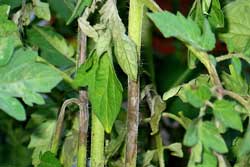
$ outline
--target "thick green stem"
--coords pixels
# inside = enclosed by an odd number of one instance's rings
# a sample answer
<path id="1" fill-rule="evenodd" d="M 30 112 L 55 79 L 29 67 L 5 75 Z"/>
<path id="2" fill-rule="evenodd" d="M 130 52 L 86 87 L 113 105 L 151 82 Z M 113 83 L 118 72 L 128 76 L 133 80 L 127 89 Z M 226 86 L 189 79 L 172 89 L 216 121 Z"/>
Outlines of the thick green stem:
<path id="1" fill-rule="evenodd" d="M 91 167 L 103 167 L 104 165 L 104 138 L 105 136 L 104 129 L 101 123 L 95 114 L 92 111 L 92 126 L 91 143 Z"/>
<path id="2" fill-rule="evenodd" d="M 127 132 L 126 151 L 126 159 L 125 166 L 128 167 L 135 167 L 136 165 L 137 153 L 137 137 L 138 133 L 139 115 L 139 104 L 140 86 L 139 77 L 138 75 L 138 80 L 134 81 L 130 79 L 128 79 L 128 109 L 127 126 L 128 134 Z M 138 57 L 138 66 L 140 62 L 141 36 L 143 17 L 143 5 L 141 1 L 139 0 L 130 0 L 129 13 L 129 25 L 128 32 L 130 37 L 135 43 L 137 47 Z"/>

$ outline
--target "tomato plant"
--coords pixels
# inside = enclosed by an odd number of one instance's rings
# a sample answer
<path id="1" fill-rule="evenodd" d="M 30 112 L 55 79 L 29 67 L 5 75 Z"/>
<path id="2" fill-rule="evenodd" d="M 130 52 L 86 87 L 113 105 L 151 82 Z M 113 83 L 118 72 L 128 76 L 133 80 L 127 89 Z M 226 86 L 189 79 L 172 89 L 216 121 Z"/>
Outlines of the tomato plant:
<path id="1" fill-rule="evenodd" d="M 187 17 L 181 13 L 162 10 L 158 4 L 152 0 L 131 0 L 127 1 L 105 0 L 29 0 L 1 0 L 0 5 L 0 99 L 0 133 L 4 136 L 0 138 L 0 166 L 73 167 L 91 166 L 96 167 L 108 166 L 112 167 L 159 166 L 217 167 L 242 167 L 249 166 L 250 114 L 249 76 L 250 50 L 250 0 L 223 1 L 215 0 L 194 0 Z M 153 30 L 165 38 L 172 38 L 182 49 L 174 56 L 181 55 L 186 60 L 187 68 L 180 76 L 175 66 L 170 72 L 158 71 L 151 43 Z M 178 76 L 173 85 L 166 85 L 165 94 L 158 87 L 163 85 L 157 81 L 161 72 L 164 72 L 164 80 L 168 81 L 173 74 Z M 224 43 L 227 49 L 222 53 L 216 52 L 216 43 Z M 171 161 L 171 157 L 178 157 L 176 161 Z M 165 135 L 170 135 L 170 141 Z"/>

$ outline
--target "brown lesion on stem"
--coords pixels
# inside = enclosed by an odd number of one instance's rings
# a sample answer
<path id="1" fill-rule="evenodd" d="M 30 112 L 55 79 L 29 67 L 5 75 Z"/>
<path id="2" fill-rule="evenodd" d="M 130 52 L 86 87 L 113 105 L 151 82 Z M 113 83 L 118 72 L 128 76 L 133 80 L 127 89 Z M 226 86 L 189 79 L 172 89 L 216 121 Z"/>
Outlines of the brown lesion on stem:
<path id="1" fill-rule="evenodd" d="M 79 117 L 79 131 L 78 150 L 78 167 L 86 166 L 87 146 L 88 125 L 89 118 L 88 103 L 88 95 L 86 90 L 80 90 L 79 93 L 79 99 L 83 107 L 83 110 L 80 110 Z M 87 52 L 86 48 L 87 44 L 87 38 L 85 34 L 80 30 L 80 27 L 78 27 L 78 34 L 79 52 L 78 67 L 85 62 L 86 58 L 86 54 Z"/>
<path id="2" fill-rule="evenodd" d="M 139 81 L 135 81 L 129 80 L 128 82 L 129 86 L 128 93 L 128 105 L 127 124 L 128 132 L 127 136 L 126 153 L 126 162 L 130 162 L 129 163 L 133 162 L 134 157 L 136 157 L 137 151 L 137 136 L 138 132 L 139 116 Z M 126 166 L 130 166 L 132 164 L 126 164 Z M 129 145 L 128 143 L 129 141 Z"/>

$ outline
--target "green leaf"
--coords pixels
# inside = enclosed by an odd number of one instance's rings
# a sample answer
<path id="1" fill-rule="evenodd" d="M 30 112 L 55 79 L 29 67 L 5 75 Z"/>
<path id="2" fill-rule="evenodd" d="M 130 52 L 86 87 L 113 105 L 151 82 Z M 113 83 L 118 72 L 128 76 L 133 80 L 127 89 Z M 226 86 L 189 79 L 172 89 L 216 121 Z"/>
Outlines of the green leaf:
<path id="1" fill-rule="evenodd" d="M 4 95 L 0 93 L 0 109 L 1 109 L 6 113 L 17 120 L 22 121 L 23 121 L 27 118 L 26 117 L 25 111 L 21 103 L 16 99 L 12 97 L 5 95 Z"/>
<path id="2" fill-rule="evenodd" d="M 165 38 L 174 37 L 175 37 L 189 45 L 191 45 L 196 48 L 202 50 L 208 51 L 213 49 L 215 46 L 215 37 L 210 28 L 209 24 L 206 20 L 203 25 L 203 34 L 201 31 L 197 23 L 196 23 L 190 18 L 185 18 L 182 14 L 178 13 L 175 15 L 169 12 L 165 11 L 163 12 L 153 13 L 147 14 L 150 18 L 155 24 L 163 34 Z"/>
<path id="3" fill-rule="evenodd" d="M 51 63 L 57 66 L 70 66 L 74 65 L 74 60 L 71 58 L 74 54 L 74 50 L 72 46 L 67 44 L 66 40 L 59 34 L 52 30 L 52 28 L 48 27 L 41 27 L 33 26 L 32 28 L 27 30 L 28 41 L 29 43 L 38 47 L 41 49 L 41 56 L 47 60 Z"/>
<path id="4" fill-rule="evenodd" d="M 5 13 L 6 14 L 1 14 L 0 19 L 0 37 L 8 36 L 13 35 L 13 34 L 17 36 L 19 35 L 18 33 L 18 29 L 15 23 L 10 20 L 8 20 L 9 8 L 10 7 L 6 5 L 2 5 L 1 7 L 0 5 L 0 11 L 1 13 Z"/>
<path id="5" fill-rule="evenodd" d="M 43 153 L 40 158 L 41 163 L 37 166 L 39 167 L 61 167 L 61 165 L 59 161 L 53 153 L 49 151 L 48 151 L 44 153 Z"/>
<path id="6" fill-rule="evenodd" d="M 39 18 L 49 21 L 51 18 L 51 16 L 49 8 L 49 4 L 44 2 L 42 2 L 39 0 L 33 0 L 34 9 L 35 15 Z"/>
<path id="7" fill-rule="evenodd" d="M 188 126 L 188 127 L 186 132 L 184 136 L 183 144 L 187 146 L 193 146 L 197 144 L 199 140 L 198 135 L 198 123 L 200 122 L 194 121 Z"/>
<path id="8" fill-rule="evenodd" d="M 249 142 L 250 138 L 250 128 L 249 126 L 246 132 L 245 132 L 243 140 L 240 142 L 239 148 L 237 153 L 238 155 L 236 156 L 241 157 L 247 155 L 250 151 L 250 146 Z"/>
<path id="9" fill-rule="evenodd" d="M 224 85 L 227 89 L 235 92 L 239 94 L 244 96 L 248 95 L 248 84 L 246 80 L 241 76 L 241 62 L 239 58 L 234 57 L 233 59 L 232 57 L 232 63 L 233 64 L 229 65 L 230 74 L 228 74 L 225 72 L 222 73 L 222 78 Z"/>
<path id="10" fill-rule="evenodd" d="M 152 167 L 151 165 L 151 161 L 152 161 L 156 153 L 156 150 L 149 150 L 143 154 L 142 159 L 142 167 L 149 167 L 147 166 Z"/>
<path id="11" fill-rule="evenodd" d="M 225 42 L 226 42 L 228 50 L 231 52 L 242 52 L 247 49 L 246 48 L 250 39 L 250 20 L 249 13 L 246 11 L 250 11 L 250 1 L 248 0 L 236 0 L 238 1 L 233 1 L 224 7 L 224 11 L 227 27 L 224 32 L 221 33 L 219 37 L 221 37 L 219 38 Z"/>
<path id="12" fill-rule="evenodd" d="M 197 144 L 192 147 L 191 152 L 190 159 L 189 157 L 188 167 L 195 167 L 196 165 L 196 163 L 200 163 L 202 160 L 202 151 L 203 151 L 202 147 L 202 143 L 200 142 L 197 143 Z"/>
<path id="13" fill-rule="evenodd" d="M 124 34 L 121 34 L 120 38 L 116 38 L 115 36 L 116 41 L 113 37 L 113 41 L 114 40 L 115 54 L 118 62 L 123 71 L 127 74 L 129 78 L 136 81 L 137 79 L 138 72 L 137 55 L 136 46 L 128 36 Z"/>
<path id="14" fill-rule="evenodd" d="M 49 4 L 49 5 L 51 8 L 55 13 L 57 17 L 62 18 L 66 23 L 68 20 L 71 16 L 74 9 L 74 6 L 75 0 L 48 0 Z M 58 5 L 59 4 L 61 5 Z"/>
<path id="15" fill-rule="evenodd" d="M 212 122 L 208 122 L 206 121 L 207 122 L 202 122 L 199 127 L 198 130 L 199 137 L 201 141 L 205 147 L 210 148 L 219 153 L 224 153 L 228 152 L 228 150 L 224 140 L 223 139 L 220 135 L 217 128 L 216 128 Z"/>
<path id="16" fill-rule="evenodd" d="M 127 36 L 125 32 L 126 30 L 119 16 L 118 11 L 114 2 L 115 1 L 107 1 L 100 11 L 101 17 L 102 22 L 107 23 L 109 27 L 112 32 L 112 38 L 114 45 L 114 49 L 116 58 L 122 70 L 127 74 L 129 78 L 135 81 L 137 80 L 138 70 L 138 63 L 137 58 L 138 60 L 138 54 L 137 52 L 135 43 Z"/>
<path id="17" fill-rule="evenodd" d="M 116 138 L 112 138 L 110 142 L 105 149 L 105 155 L 106 159 L 108 159 L 116 154 L 120 148 L 126 136 L 126 125 L 121 121 L 117 120 L 115 123 L 115 129 L 117 133 L 117 137 Z"/>
<path id="18" fill-rule="evenodd" d="M 212 94 L 208 86 L 204 84 L 200 85 L 198 87 L 194 87 L 190 86 L 184 88 L 184 90 L 183 90 L 188 102 L 194 106 L 195 107 L 199 108 L 205 105 L 205 102 L 211 98 Z"/>
<path id="19" fill-rule="evenodd" d="M 5 4 L 10 6 L 12 10 L 13 9 L 17 7 L 21 6 L 22 2 L 22 0 L 2 0 L 0 1 L 0 5 L 1 5 Z"/>
<path id="20" fill-rule="evenodd" d="M 40 156 L 41 152 L 42 154 L 50 149 L 51 140 L 53 135 L 56 122 L 55 120 L 50 120 L 38 125 L 40 126 L 36 128 L 31 136 L 29 146 L 28 144 L 28 148 L 34 148 L 32 156 L 32 163 L 35 167 L 36 166 L 40 163 Z"/>
<path id="21" fill-rule="evenodd" d="M 213 112 L 216 118 L 221 122 L 227 127 L 230 127 L 237 130 L 242 131 L 243 129 L 241 119 L 238 113 L 235 109 L 235 104 L 232 102 L 225 100 L 216 100 L 213 105 Z"/>
<path id="22" fill-rule="evenodd" d="M 212 27 L 219 28 L 223 28 L 224 26 L 224 15 L 222 10 L 221 9 L 220 1 L 218 0 L 212 0 L 212 5 L 208 16 L 208 20 Z"/>
<path id="23" fill-rule="evenodd" d="M 181 158 L 183 157 L 182 144 L 180 143 L 174 143 L 167 146 L 163 148 L 166 149 L 167 149 L 171 151 L 171 155 Z"/>
<path id="24" fill-rule="evenodd" d="M 77 3 L 74 9 L 72 14 L 69 19 L 68 18 L 67 24 L 69 24 L 76 18 L 82 15 L 83 12 L 85 8 L 91 5 L 92 1 L 93 0 L 77 0 Z"/>
<path id="25" fill-rule="evenodd" d="M 90 101 L 92 105 L 93 110 L 103 125 L 106 132 L 110 133 L 114 122 L 120 110 L 122 97 L 122 92 L 123 90 L 121 84 L 118 79 L 116 75 L 111 61 L 110 56 L 107 52 L 100 57 L 94 52 L 89 59 L 86 64 L 82 65 L 79 69 L 78 73 L 75 79 L 74 84 L 79 87 L 80 86 L 88 86 Z"/>
<path id="26" fill-rule="evenodd" d="M 7 97 L 7 96 L 14 97 L 18 97 L 22 98 L 25 103 L 32 106 L 32 103 L 40 104 L 44 104 L 43 97 L 38 93 L 46 93 L 50 92 L 52 88 L 56 86 L 62 79 L 58 73 L 49 67 L 47 65 L 35 62 L 37 53 L 29 49 L 26 50 L 22 49 L 18 49 L 14 54 L 10 62 L 6 66 L 0 67 L 0 76 L 1 74 L 0 83 L 0 94 Z"/>
<path id="27" fill-rule="evenodd" d="M 182 86 L 177 86 L 173 88 L 172 88 L 163 94 L 163 100 L 166 101 L 171 98 L 177 95 L 177 94 L 180 90 Z"/>
<path id="28" fill-rule="evenodd" d="M 217 165 L 217 159 L 210 150 L 206 149 L 204 149 L 202 156 L 202 163 L 197 165 L 197 167 L 211 167 L 209 166 L 213 167 L 216 167 Z"/>
<path id="29" fill-rule="evenodd" d="M 18 29 L 14 22 L 13 22 L 9 20 L 8 21 L 9 9 L 10 11 L 9 6 L 5 5 L 1 5 L 3 6 L 0 6 L 0 14 L 1 12 L 0 21 L 0 67 L 7 64 L 10 60 L 13 54 L 15 47 L 16 47 L 22 44 L 19 38 L 19 34 Z"/>
<path id="30" fill-rule="evenodd" d="M 66 136 L 66 137 L 63 144 L 60 159 L 61 163 L 65 166 L 69 167 L 73 166 L 77 164 L 76 157 L 77 157 L 78 143 L 78 135 L 79 137 L 78 131 L 74 130 L 71 130 Z"/>
<path id="31" fill-rule="evenodd" d="M 244 155 L 246 156 L 242 156 L 238 158 L 236 163 L 235 163 L 234 167 L 246 167 L 250 166 L 250 156 L 248 155 Z"/>
<path id="32" fill-rule="evenodd" d="M 8 36 L 10 37 L 1 37 L 0 40 L 0 67 L 7 64 L 9 61 L 13 53 L 15 47 L 16 46 L 12 44 L 15 42 L 15 38 L 12 36 Z"/>

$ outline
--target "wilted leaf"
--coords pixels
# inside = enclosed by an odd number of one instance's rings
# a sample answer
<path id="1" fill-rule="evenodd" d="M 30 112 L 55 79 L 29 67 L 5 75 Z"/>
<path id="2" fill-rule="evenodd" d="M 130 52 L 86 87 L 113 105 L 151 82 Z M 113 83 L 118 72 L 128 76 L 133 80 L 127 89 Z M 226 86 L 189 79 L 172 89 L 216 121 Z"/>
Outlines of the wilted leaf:
<path id="1" fill-rule="evenodd" d="M 152 105 L 151 112 L 152 114 L 150 122 L 150 126 L 152 130 L 151 135 L 152 135 L 156 134 L 159 130 L 159 124 L 161 117 L 162 113 L 166 108 L 166 104 L 161 98 L 159 95 L 155 95 L 157 96 L 154 96 L 151 102 L 151 107 Z"/>
<path id="2" fill-rule="evenodd" d="M 67 44 L 66 40 L 59 34 L 52 30 L 52 28 L 48 27 L 41 27 L 33 26 L 32 28 L 27 30 L 28 42 L 33 45 L 39 47 L 41 50 L 41 56 L 47 60 L 51 63 L 57 66 L 70 66 L 74 65 L 74 60 L 70 58 L 74 55 L 74 50 L 72 46 Z"/>
<path id="3" fill-rule="evenodd" d="M 230 127 L 237 130 L 242 131 L 242 126 L 241 119 L 238 113 L 235 109 L 235 104 L 232 102 L 225 100 L 217 100 L 214 102 L 213 111 L 213 112 L 216 118 L 223 123 L 226 127 Z"/>
<path id="4" fill-rule="evenodd" d="M 114 45 L 115 53 L 118 63 L 122 69 L 128 76 L 129 78 L 133 80 L 137 80 L 138 70 L 138 63 L 137 59 L 138 59 L 136 47 L 135 43 L 125 34 L 126 29 L 125 28 L 119 16 L 118 11 L 116 7 L 116 5 L 113 0 L 108 0 L 105 5 L 104 5 L 100 11 L 101 16 L 101 20 L 105 23 L 109 25 L 110 29 L 112 32 L 112 38 Z"/>
<path id="5" fill-rule="evenodd" d="M 98 34 L 97 32 L 90 24 L 85 18 L 81 17 L 78 19 L 78 24 L 82 32 L 87 36 L 91 38 L 93 38 L 93 40 L 97 41 L 98 39 Z"/>
<path id="6" fill-rule="evenodd" d="M 178 13 L 175 15 L 169 12 L 165 11 L 163 12 L 153 13 L 147 14 L 150 18 L 155 24 L 163 34 L 165 38 L 174 37 L 175 37 L 184 42 L 198 49 L 207 51 L 212 50 L 215 46 L 215 37 L 211 30 L 208 22 L 204 21 L 203 27 L 203 31 L 201 34 L 201 30 L 198 25 L 198 24 L 194 22 L 191 18 L 185 18 L 182 14 Z"/>
<path id="7" fill-rule="evenodd" d="M 97 55 L 101 56 L 104 52 L 108 51 L 111 47 L 110 48 L 111 40 L 111 33 L 109 29 L 108 28 L 105 32 L 101 33 L 99 38 L 98 39 L 96 43 L 96 49 Z"/>

